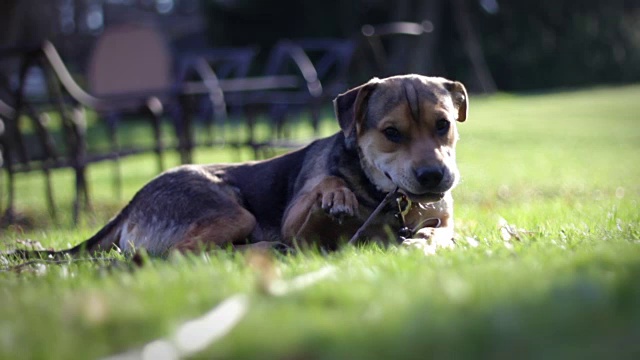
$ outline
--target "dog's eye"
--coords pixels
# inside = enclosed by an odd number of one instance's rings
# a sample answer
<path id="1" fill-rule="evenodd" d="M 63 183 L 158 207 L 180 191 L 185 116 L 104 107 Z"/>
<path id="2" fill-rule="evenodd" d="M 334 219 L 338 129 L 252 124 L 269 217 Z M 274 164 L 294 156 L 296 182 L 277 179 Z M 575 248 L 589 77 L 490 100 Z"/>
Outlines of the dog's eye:
<path id="1" fill-rule="evenodd" d="M 436 132 L 437 130 L 438 134 L 443 135 L 447 133 L 450 127 L 450 123 L 448 120 L 444 119 L 439 119 L 436 123 Z"/>
<path id="2" fill-rule="evenodd" d="M 399 130 L 393 127 L 387 127 L 382 131 L 386 138 L 391 141 L 397 143 L 401 141 L 402 137 L 402 136 Z"/>

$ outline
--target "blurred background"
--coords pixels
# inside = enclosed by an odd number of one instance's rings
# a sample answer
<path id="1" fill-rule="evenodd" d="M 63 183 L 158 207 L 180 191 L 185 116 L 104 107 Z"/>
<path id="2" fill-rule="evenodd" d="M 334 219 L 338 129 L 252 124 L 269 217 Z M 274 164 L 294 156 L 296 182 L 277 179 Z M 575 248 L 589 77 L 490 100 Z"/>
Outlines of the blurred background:
<path id="1" fill-rule="evenodd" d="M 278 0 L 92 0 L 3 0 L 0 4 L 0 47 L 38 44 L 45 39 L 51 39 L 70 68 L 80 71 L 85 67 L 92 47 L 100 35 L 111 26 L 131 22 L 153 25 L 162 32 L 176 54 L 210 47 L 255 45 L 266 51 L 283 38 L 359 37 L 365 24 L 376 25 L 395 21 L 428 22 L 428 28 L 418 41 L 419 51 L 412 70 L 459 79 L 480 89 L 471 56 L 481 57 L 498 90 L 529 90 L 603 83 L 632 82 L 640 79 L 640 2 L 632 0 L 534 0 L 512 1 L 486 0 L 401 0 L 393 1 L 371 0 L 336 0 L 314 1 Z M 394 42 L 406 40 L 399 37 Z"/>
<path id="2" fill-rule="evenodd" d="M 436 358 L 639 359 L 640 350 L 640 63 L 640 0 L 0 0 L 0 359 L 137 357 L 160 352 L 178 354 L 169 344 L 184 333 L 182 323 L 198 328 L 203 320 L 237 306 L 245 319 L 222 321 L 237 327 L 201 334 L 200 339 L 216 339 L 196 358 L 419 358 Z M 141 269 L 119 261 L 121 256 L 24 263 L 1 253 L 10 249 L 68 248 L 93 235 L 159 172 L 182 163 L 222 163 L 267 158 L 339 131 L 331 103 L 336 95 L 371 78 L 413 72 L 463 81 L 471 93 L 469 120 L 459 126 L 461 138 L 456 150 L 462 181 L 455 190 L 456 248 L 425 259 L 421 254 L 370 247 L 269 258 L 214 251 L 204 256 L 171 257 L 169 261 L 146 261 Z M 269 296 L 270 285 L 304 283 L 314 269 L 336 269 L 330 279 L 292 295 Z M 246 294 L 249 305 L 229 305 L 233 294 Z"/>
<path id="3" fill-rule="evenodd" d="M 394 0 L 335 0 L 313 1 L 283 0 L 1 0 L 0 7 L 0 148 L 7 182 L 5 218 L 12 220 L 16 174 L 38 172 L 45 174 L 49 213 L 56 215 L 49 172 L 60 167 L 73 171 L 75 182 L 74 219 L 82 205 L 89 206 L 86 171 L 93 162 L 112 162 L 113 184 L 118 194 L 122 185 L 119 159 L 146 151 L 155 157 L 156 173 L 166 168 L 165 151 L 179 155 L 179 163 L 195 162 L 191 153 L 205 145 L 251 155 L 231 157 L 230 161 L 267 157 L 328 133 L 323 124 L 329 123 L 329 132 L 336 130 L 330 102 L 336 95 L 375 76 L 411 73 L 439 76 L 462 81 L 472 93 L 525 92 L 639 82 L 640 73 L 640 1 L 626 0 Z"/>

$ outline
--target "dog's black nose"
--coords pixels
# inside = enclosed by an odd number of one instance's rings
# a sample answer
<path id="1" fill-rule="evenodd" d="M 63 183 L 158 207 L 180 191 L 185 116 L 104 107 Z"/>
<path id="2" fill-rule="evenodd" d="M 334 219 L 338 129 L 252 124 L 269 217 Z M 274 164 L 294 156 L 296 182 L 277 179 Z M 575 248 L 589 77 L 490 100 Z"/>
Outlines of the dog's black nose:
<path id="1" fill-rule="evenodd" d="M 444 176 L 444 167 L 431 166 L 429 167 L 421 167 L 414 170 L 417 179 L 421 185 L 427 188 L 431 188 L 435 187 L 440 184 Z"/>

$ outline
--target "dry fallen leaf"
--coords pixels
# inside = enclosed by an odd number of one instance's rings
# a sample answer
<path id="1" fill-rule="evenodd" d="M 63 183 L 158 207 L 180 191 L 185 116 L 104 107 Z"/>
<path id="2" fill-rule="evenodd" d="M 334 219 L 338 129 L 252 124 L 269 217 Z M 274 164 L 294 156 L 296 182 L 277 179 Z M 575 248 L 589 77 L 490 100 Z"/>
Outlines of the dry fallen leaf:
<path id="1" fill-rule="evenodd" d="M 300 275 L 288 281 L 281 280 L 279 279 L 271 283 L 271 287 L 269 289 L 269 294 L 276 296 L 281 296 L 296 291 L 301 290 L 315 284 L 320 281 L 331 276 L 336 272 L 336 268 L 332 266 L 326 266 L 315 271 Z"/>
<path id="2" fill-rule="evenodd" d="M 189 321 L 179 326 L 172 336 L 151 341 L 143 347 L 105 358 L 102 360 L 123 360 L 156 359 L 160 358 L 169 360 L 178 359 L 194 355 L 210 346 L 230 332 L 244 317 L 249 310 L 250 304 L 250 298 L 244 294 L 236 294 L 227 298 L 207 313 L 202 316 Z M 316 271 L 303 274 L 286 281 L 281 279 L 279 270 L 272 256 L 268 251 L 250 251 L 247 255 L 248 265 L 255 270 L 258 278 L 258 287 L 267 294 L 274 296 L 281 296 L 305 289 L 335 274 L 336 268 L 332 266 L 325 266 Z M 95 311 L 101 309 L 91 309 Z"/>
<path id="3" fill-rule="evenodd" d="M 96 292 L 92 292 L 82 297 L 81 304 L 81 312 L 83 317 L 89 324 L 96 325 L 103 323 L 107 318 L 110 314 L 110 308 L 104 296 Z"/>
<path id="4" fill-rule="evenodd" d="M 174 360 L 185 358 L 195 354 L 210 346 L 230 332 L 244 317 L 249 309 L 249 296 L 242 294 L 237 294 L 229 297 L 202 316 L 191 320 L 179 326 L 175 332 L 170 337 L 157 339 L 148 343 L 141 348 L 135 349 L 119 354 L 103 358 L 103 360 L 153 360 L 157 359 Z"/>
<path id="5" fill-rule="evenodd" d="M 469 245 L 469 246 L 474 247 L 474 248 L 479 246 L 479 242 L 474 238 L 472 237 L 468 237 L 468 235 L 465 239 Z"/>
<path id="6" fill-rule="evenodd" d="M 522 236 L 532 233 L 524 229 L 517 228 L 516 226 L 507 222 L 507 220 L 502 217 L 499 217 L 498 224 L 498 228 L 500 232 L 501 238 L 505 241 L 510 241 L 514 238 L 517 240 L 522 240 Z"/>
<path id="7" fill-rule="evenodd" d="M 250 268 L 254 270 L 256 275 L 257 284 L 260 290 L 265 293 L 270 293 L 270 290 L 275 282 L 279 281 L 281 276 L 280 272 L 276 265 L 272 254 L 266 250 L 249 250 L 246 256 L 246 260 Z"/>
<path id="8" fill-rule="evenodd" d="M 22 245 L 30 250 L 36 250 L 40 251 L 45 249 L 41 244 L 40 242 L 34 240 L 26 239 L 20 239 L 16 240 L 16 243 Z"/>
<path id="9" fill-rule="evenodd" d="M 238 294 L 228 298 L 206 314 L 198 318 L 187 322 L 179 327 L 175 333 L 172 342 L 177 348 L 179 354 L 186 355 L 190 355 L 201 351 L 231 331 L 247 312 L 249 308 L 249 297 L 243 294 Z"/>

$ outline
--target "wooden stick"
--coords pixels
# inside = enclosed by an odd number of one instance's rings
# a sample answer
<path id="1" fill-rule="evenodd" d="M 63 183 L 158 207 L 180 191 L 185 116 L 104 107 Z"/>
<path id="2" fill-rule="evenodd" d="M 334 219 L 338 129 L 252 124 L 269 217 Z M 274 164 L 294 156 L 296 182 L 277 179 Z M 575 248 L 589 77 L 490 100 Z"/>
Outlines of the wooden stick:
<path id="1" fill-rule="evenodd" d="M 399 192 L 397 187 L 396 190 L 392 192 L 389 192 L 377 207 L 371 214 L 363 224 L 356 232 L 353 236 L 348 243 L 353 246 L 358 240 L 362 233 L 369 225 L 377 215 L 381 212 L 384 207 L 388 202 L 401 196 Z"/>

